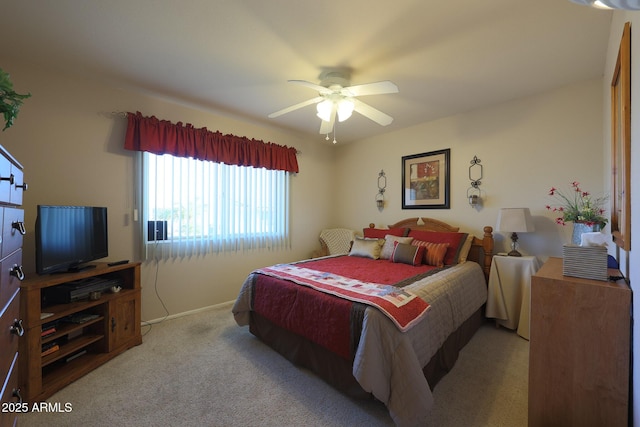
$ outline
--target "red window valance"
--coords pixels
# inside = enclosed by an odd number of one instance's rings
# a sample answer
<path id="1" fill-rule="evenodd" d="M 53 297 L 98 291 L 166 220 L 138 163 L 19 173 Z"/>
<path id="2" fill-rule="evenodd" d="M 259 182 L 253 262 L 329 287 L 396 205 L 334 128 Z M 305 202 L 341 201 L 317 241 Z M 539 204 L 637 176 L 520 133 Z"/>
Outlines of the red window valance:
<path id="1" fill-rule="evenodd" d="M 144 151 L 159 155 L 168 154 L 178 157 L 188 157 L 196 159 L 241 166 L 249 166 L 274 170 L 282 170 L 295 173 L 299 172 L 295 148 L 229 134 L 225 135 L 217 131 L 213 132 L 203 128 L 196 129 L 190 124 L 183 125 L 180 121 L 176 125 L 166 120 L 160 120 L 153 116 L 144 118 L 140 112 L 135 113 L 127 112 L 128 124 L 124 148 L 136 151 Z"/>

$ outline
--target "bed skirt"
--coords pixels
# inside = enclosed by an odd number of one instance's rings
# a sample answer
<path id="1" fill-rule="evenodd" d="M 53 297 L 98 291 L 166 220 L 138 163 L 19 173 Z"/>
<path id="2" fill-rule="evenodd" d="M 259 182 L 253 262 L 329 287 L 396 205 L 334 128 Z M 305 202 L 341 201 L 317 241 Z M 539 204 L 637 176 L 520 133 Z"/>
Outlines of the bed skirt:
<path id="1" fill-rule="evenodd" d="M 251 312 L 250 323 L 250 332 L 293 363 L 299 366 L 310 370 L 337 389 L 352 397 L 363 398 L 373 398 L 372 394 L 364 391 L 353 376 L 352 371 L 352 361 L 347 360 L 312 342 L 296 334 L 281 328 L 255 312 Z M 458 357 L 459 352 L 469 341 L 485 320 L 482 307 L 475 312 L 455 331 L 449 336 L 442 346 L 422 370 L 432 390 L 441 378 L 453 368 Z"/>

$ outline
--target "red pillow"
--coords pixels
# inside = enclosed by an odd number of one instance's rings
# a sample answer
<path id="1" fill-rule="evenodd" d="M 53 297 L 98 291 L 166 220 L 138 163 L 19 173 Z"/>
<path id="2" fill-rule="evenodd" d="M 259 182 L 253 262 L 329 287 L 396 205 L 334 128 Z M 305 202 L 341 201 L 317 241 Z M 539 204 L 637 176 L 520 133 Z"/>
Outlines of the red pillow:
<path id="1" fill-rule="evenodd" d="M 395 228 L 387 229 L 367 228 L 363 228 L 363 234 L 365 238 L 373 238 L 384 239 L 387 234 L 395 236 L 402 237 L 406 236 L 407 228 Z"/>
<path id="2" fill-rule="evenodd" d="M 449 245 L 444 260 L 444 265 L 454 265 L 458 263 L 459 254 L 469 233 L 453 232 L 443 232 L 414 230 L 410 230 L 408 236 L 418 240 L 435 243 L 448 243 Z"/>

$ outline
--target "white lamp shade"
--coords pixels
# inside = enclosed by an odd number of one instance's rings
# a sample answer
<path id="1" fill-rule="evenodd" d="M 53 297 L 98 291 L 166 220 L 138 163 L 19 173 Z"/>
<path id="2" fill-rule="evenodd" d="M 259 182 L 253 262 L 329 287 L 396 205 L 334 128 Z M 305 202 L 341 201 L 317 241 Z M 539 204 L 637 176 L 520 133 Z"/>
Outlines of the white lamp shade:
<path id="1" fill-rule="evenodd" d="M 354 104 L 352 100 L 346 99 L 341 99 L 338 103 L 337 111 L 339 122 L 346 120 L 351 116 L 354 109 Z"/>
<path id="2" fill-rule="evenodd" d="M 534 224 L 530 213 L 529 208 L 501 208 L 499 212 L 496 227 L 496 231 L 521 233 L 524 232 L 531 232 L 535 230 Z"/>
<path id="3" fill-rule="evenodd" d="M 331 100 L 325 99 L 325 100 L 317 104 L 317 116 L 323 120 L 324 121 L 329 122 L 331 119 L 331 115 L 333 104 Z"/>

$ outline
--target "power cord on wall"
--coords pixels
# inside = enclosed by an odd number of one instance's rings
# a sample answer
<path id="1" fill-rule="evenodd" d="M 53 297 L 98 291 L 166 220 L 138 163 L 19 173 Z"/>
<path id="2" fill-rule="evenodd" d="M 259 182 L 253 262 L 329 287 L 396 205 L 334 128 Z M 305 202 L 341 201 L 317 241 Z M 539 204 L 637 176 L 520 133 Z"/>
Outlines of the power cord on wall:
<path id="1" fill-rule="evenodd" d="M 145 332 L 141 335 L 144 336 L 150 332 L 152 328 L 154 323 L 161 323 L 165 321 L 168 317 L 170 313 L 165 304 L 159 293 L 158 288 L 158 284 L 159 262 L 157 258 L 155 258 L 156 268 L 154 280 L 154 290 L 156 295 L 162 306 L 165 311 L 165 315 L 159 321 L 152 323 L 148 321 L 142 321 L 143 326 L 150 328 Z"/>

